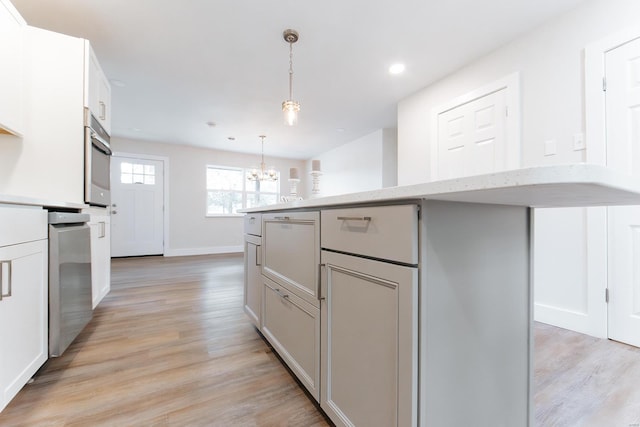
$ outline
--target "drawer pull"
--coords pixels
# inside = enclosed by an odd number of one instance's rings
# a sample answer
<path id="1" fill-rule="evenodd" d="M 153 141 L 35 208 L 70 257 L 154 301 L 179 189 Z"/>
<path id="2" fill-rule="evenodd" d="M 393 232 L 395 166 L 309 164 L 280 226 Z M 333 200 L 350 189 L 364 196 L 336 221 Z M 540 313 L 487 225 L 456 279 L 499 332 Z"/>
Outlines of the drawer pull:
<path id="1" fill-rule="evenodd" d="M 261 245 L 255 245 L 255 259 L 256 257 L 255 264 L 256 266 L 260 266 L 261 264 Z"/>
<path id="2" fill-rule="evenodd" d="M 286 299 L 290 298 L 288 294 L 284 294 L 279 290 L 281 289 L 274 289 L 275 293 L 281 298 Z"/>
<path id="3" fill-rule="evenodd" d="M 12 264 L 11 259 L 7 261 L 0 261 L 0 302 L 4 298 L 12 296 Z M 4 292 L 4 267 L 5 263 L 7 266 L 7 276 L 8 280 L 7 289 L 7 293 Z"/>
<path id="4" fill-rule="evenodd" d="M 358 217 L 349 217 L 339 216 L 338 215 L 337 220 L 346 221 L 371 221 L 372 219 L 373 218 L 368 216 Z"/>
<path id="5" fill-rule="evenodd" d="M 319 300 L 324 300 L 327 298 L 322 296 L 322 290 L 324 277 L 323 276 L 323 272 L 325 272 L 326 266 L 326 264 L 321 263 L 319 266 L 319 277 L 320 275 L 318 282 L 317 296 Z"/>
<path id="6" fill-rule="evenodd" d="M 273 218 L 276 220 L 286 220 L 284 221 L 290 220 L 290 217 L 288 216 L 277 216 Z"/>

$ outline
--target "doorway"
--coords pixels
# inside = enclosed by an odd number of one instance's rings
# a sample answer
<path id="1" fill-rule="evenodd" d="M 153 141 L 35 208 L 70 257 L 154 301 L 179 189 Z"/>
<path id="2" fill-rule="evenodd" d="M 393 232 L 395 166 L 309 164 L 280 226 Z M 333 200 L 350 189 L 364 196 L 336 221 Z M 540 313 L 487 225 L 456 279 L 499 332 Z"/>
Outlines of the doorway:
<path id="1" fill-rule="evenodd" d="M 605 99 L 606 165 L 640 180 L 640 37 L 605 52 L 605 77 L 603 87 Z M 640 206 L 607 207 L 607 248 L 608 338 L 640 347 Z"/>
<path id="2" fill-rule="evenodd" d="M 121 154 L 117 153 L 112 156 L 111 179 L 111 231 L 111 251 L 112 257 L 118 257 L 152 255 L 164 255 L 164 235 L 165 223 L 164 213 L 165 195 L 165 165 L 167 159 L 156 157 L 132 154 Z"/>

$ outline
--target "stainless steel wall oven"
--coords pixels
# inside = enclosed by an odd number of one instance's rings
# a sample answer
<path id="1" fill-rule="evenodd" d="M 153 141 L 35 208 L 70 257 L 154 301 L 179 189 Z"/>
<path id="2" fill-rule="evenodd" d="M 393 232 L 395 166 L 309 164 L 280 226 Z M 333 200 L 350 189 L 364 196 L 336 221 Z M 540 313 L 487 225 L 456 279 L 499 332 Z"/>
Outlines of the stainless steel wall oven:
<path id="1" fill-rule="evenodd" d="M 110 137 L 94 116 L 90 113 L 89 109 L 85 108 L 85 202 L 91 205 L 107 207 L 110 203 L 110 163 L 112 152 L 110 145 Z"/>

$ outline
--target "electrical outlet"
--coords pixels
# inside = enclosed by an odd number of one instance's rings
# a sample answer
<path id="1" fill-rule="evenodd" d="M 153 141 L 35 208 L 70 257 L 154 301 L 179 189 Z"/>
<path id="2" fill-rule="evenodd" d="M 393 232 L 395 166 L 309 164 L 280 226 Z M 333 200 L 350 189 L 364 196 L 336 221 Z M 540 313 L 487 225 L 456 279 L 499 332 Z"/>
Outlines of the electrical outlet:
<path id="1" fill-rule="evenodd" d="M 574 151 L 578 151 L 585 150 L 586 146 L 584 136 L 582 133 L 577 133 L 573 135 L 573 147 Z"/>
<path id="2" fill-rule="evenodd" d="M 544 156 L 550 156 L 555 155 L 557 151 L 556 142 L 555 140 L 548 140 L 544 142 Z"/>

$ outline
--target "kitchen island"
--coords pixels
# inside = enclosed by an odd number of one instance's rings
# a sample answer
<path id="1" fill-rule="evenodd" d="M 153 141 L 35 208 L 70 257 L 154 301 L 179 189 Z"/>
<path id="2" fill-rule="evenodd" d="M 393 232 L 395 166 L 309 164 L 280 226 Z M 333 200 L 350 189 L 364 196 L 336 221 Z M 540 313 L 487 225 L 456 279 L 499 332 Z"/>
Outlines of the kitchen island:
<path id="1" fill-rule="evenodd" d="M 246 210 L 245 279 L 245 310 L 272 346 L 336 425 L 463 426 L 531 426 L 532 326 L 532 208 L 625 205 L 640 204 L 640 182 L 600 166 L 579 164 L 534 168 L 301 201 Z"/>

